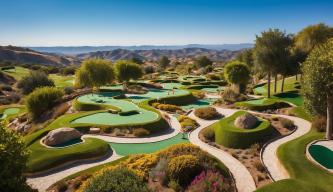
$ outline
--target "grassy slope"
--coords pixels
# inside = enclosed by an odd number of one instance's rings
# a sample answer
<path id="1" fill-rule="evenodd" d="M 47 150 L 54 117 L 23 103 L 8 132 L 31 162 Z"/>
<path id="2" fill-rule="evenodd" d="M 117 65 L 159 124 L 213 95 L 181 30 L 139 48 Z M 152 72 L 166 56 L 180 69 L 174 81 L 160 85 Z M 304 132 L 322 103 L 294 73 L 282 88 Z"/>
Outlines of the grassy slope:
<path id="1" fill-rule="evenodd" d="M 58 87 L 62 88 L 65 87 L 71 87 L 73 86 L 74 76 L 63 76 L 55 74 L 50 74 L 49 76 L 54 82 L 57 88 Z"/>
<path id="2" fill-rule="evenodd" d="M 15 70 L 4 70 L 3 72 L 13 77 L 17 80 L 19 80 L 24 76 L 28 75 L 30 70 L 26 68 L 22 67 L 15 67 Z"/>
<path id="3" fill-rule="evenodd" d="M 109 145 L 105 141 L 97 139 L 89 138 L 85 138 L 85 142 L 68 147 L 64 148 L 47 148 L 43 146 L 38 142 L 36 142 L 29 146 L 28 149 L 31 152 L 28 160 L 27 167 L 27 172 L 33 172 L 45 170 L 56 166 L 72 160 L 85 159 L 89 158 L 102 156 L 106 154 L 110 149 Z"/>

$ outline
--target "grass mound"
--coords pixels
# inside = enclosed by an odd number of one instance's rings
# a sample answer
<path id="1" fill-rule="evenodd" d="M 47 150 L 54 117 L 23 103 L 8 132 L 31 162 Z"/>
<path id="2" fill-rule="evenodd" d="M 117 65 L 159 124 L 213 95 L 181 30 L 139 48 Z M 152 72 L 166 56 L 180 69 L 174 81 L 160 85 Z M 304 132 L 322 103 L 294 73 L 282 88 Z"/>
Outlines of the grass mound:
<path id="1" fill-rule="evenodd" d="M 277 99 L 271 99 L 265 98 L 263 99 L 258 99 L 246 101 L 239 102 L 235 103 L 235 106 L 251 110 L 260 111 L 268 110 L 272 110 L 282 108 L 290 107 L 291 105 L 285 102 L 281 101 Z"/>
<path id="2" fill-rule="evenodd" d="M 211 125 L 215 132 L 215 142 L 224 146 L 232 148 L 246 148 L 256 143 L 260 143 L 265 141 L 270 138 L 273 133 L 273 129 L 268 121 L 258 118 L 258 122 L 256 126 L 252 129 L 242 129 L 235 126 L 234 123 L 235 119 L 240 116 L 245 114 L 246 112 L 242 111 L 238 111 L 231 116 L 223 119 Z"/>

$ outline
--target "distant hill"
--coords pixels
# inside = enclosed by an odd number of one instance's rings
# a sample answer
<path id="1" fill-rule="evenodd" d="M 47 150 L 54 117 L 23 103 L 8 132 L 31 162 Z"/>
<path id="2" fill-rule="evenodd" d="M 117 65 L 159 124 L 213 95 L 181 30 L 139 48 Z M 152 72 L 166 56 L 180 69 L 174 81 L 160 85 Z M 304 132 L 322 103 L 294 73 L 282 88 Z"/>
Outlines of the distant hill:
<path id="1" fill-rule="evenodd" d="M 80 59 L 95 58 L 101 58 L 110 60 L 115 61 L 113 60 L 125 59 L 138 58 L 142 60 L 158 60 L 162 56 L 166 56 L 172 59 L 189 59 L 194 58 L 198 56 L 205 55 L 211 59 L 216 61 L 227 60 L 234 58 L 236 54 L 240 52 L 240 50 L 236 51 L 224 50 L 217 50 L 201 48 L 184 48 L 182 49 L 178 49 L 168 50 L 164 49 L 142 50 L 137 50 L 117 49 L 109 51 L 101 51 L 79 54 L 76 56 Z"/>
<path id="2" fill-rule="evenodd" d="M 34 64 L 55 65 L 68 65 L 78 63 L 78 61 L 75 57 L 63 56 L 62 56 L 55 54 L 38 52 L 27 48 L 24 48 L 12 46 L 0 46 L 0 60 L 7 61 L 22 63 L 30 64 Z"/>
<path id="3" fill-rule="evenodd" d="M 60 46 L 50 47 L 26 47 L 35 51 L 44 52 L 62 54 L 74 55 L 79 54 L 92 52 L 103 51 L 110 51 L 118 49 L 135 50 L 151 50 L 155 49 L 162 50 L 172 50 L 188 48 L 200 48 L 218 50 L 228 50 L 233 51 L 253 47 L 253 44 L 247 43 L 243 43 L 239 44 L 199 44 L 177 45 L 152 45 L 130 46 L 74 46 L 64 47 Z"/>

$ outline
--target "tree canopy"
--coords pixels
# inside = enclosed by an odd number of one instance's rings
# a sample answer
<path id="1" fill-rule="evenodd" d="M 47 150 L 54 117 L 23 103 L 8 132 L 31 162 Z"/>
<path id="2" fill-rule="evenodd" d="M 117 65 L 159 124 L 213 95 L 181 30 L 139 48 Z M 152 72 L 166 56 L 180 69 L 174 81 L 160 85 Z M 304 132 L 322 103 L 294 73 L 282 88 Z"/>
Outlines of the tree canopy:
<path id="1" fill-rule="evenodd" d="M 24 143 L 19 136 L 14 133 L 13 131 L 6 128 L 0 123 L 0 160 L 1 164 L 0 175 L 1 180 L 0 181 L 0 189 L 8 191 L 20 191 L 24 192 L 31 191 L 30 187 L 26 183 L 26 179 L 23 175 L 24 169 L 25 169 L 28 157 L 28 153 Z"/>
<path id="2" fill-rule="evenodd" d="M 246 85 L 250 79 L 250 73 L 251 73 L 249 68 L 245 63 L 238 61 L 233 61 L 229 63 L 224 67 L 224 76 L 227 81 L 232 84 L 238 85 L 239 86 Z M 238 87 L 239 89 L 240 89 L 240 87 Z"/>
<path id="3" fill-rule="evenodd" d="M 298 49 L 306 53 L 307 54 L 317 45 L 325 43 L 328 39 L 333 37 L 333 28 L 321 23 L 315 25 L 311 25 L 305 28 L 298 33 L 295 38 L 295 45 L 296 49 Z"/>
<path id="4" fill-rule="evenodd" d="M 253 49 L 245 49 L 236 56 L 237 60 L 238 60 L 245 63 L 248 67 L 249 66 L 250 69 L 253 68 L 254 64 L 253 55 Z"/>
<path id="5" fill-rule="evenodd" d="M 170 65 L 170 60 L 167 58 L 169 57 L 163 56 L 159 59 L 158 64 L 161 69 L 164 69 Z"/>
<path id="6" fill-rule="evenodd" d="M 111 62 L 106 60 L 100 59 L 91 59 L 83 61 L 83 62 L 81 66 L 76 72 L 76 78 L 75 82 L 81 87 L 99 87 L 106 84 L 111 83 L 114 79 L 114 71 L 112 67 Z"/>
<path id="7" fill-rule="evenodd" d="M 303 62 L 302 69 L 303 77 L 302 84 L 302 88 L 305 100 L 305 106 L 312 114 L 321 115 L 326 115 L 327 101 L 327 95 L 333 95 L 333 38 L 326 43 L 327 44 L 320 45 L 313 49 L 304 63 Z"/>
<path id="8" fill-rule="evenodd" d="M 261 36 L 256 36 L 256 41 L 254 49 L 254 62 L 257 69 L 260 69 L 268 74 L 268 97 L 270 97 L 270 79 L 272 74 L 277 74 L 286 68 L 285 64 L 289 62 L 288 61 L 290 56 L 290 47 L 292 43 L 292 39 L 290 35 L 288 35 L 284 32 L 283 32 L 278 29 L 270 29 L 261 33 Z"/>
<path id="9" fill-rule="evenodd" d="M 118 80 L 127 82 L 132 79 L 135 79 L 133 80 L 140 78 L 143 74 L 143 72 L 141 66 L 137 64 L 127 60 L 118 60 L 115 65 L 115 68 Z"/>
<path id="10" fill-rule="evenodd" d="M 200 68 L 202 67 L 211 66 L 213 62 L 206 56 L 200 56 L 200 57 L 196 59 L 194 63 L 195 63 L 196 66 Z"/>

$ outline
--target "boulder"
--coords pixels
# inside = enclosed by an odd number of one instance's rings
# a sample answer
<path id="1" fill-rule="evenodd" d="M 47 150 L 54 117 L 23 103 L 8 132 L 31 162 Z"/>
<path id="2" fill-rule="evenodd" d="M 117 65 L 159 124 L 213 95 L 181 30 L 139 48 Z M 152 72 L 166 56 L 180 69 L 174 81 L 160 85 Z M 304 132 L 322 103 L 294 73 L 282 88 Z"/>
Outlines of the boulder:
<path id="1" fill-rule="evenodd" d="M 249 113 L 246 113 L 236 118 L 234 124 L 236 127 L 246 129 L 251 129 L 255 127 L 258 121 L 257 117 Z"/>
<path id="2" fill-rule="evenodd" d="M 67 142 L 71 140 L 80 138 L 82 135 L 79 131 L 73 128 L 59 128 L 49 132 L 44 138 L 43 140 L 44 144 L 51 146 L 62 144 Z"/>

